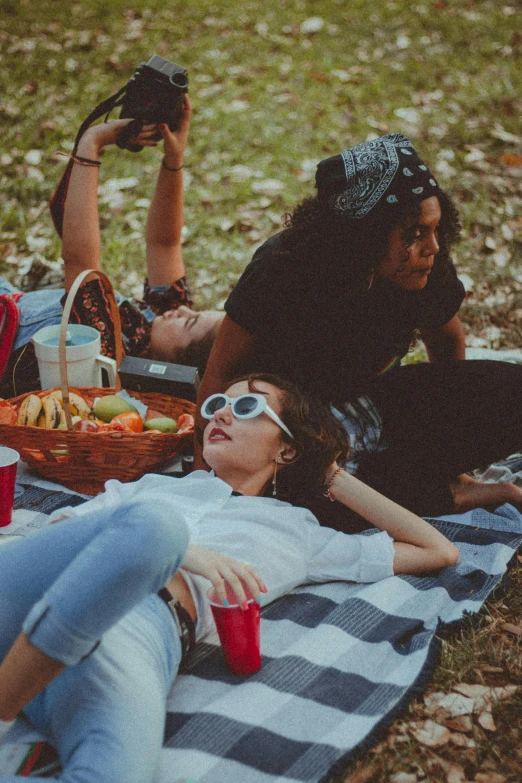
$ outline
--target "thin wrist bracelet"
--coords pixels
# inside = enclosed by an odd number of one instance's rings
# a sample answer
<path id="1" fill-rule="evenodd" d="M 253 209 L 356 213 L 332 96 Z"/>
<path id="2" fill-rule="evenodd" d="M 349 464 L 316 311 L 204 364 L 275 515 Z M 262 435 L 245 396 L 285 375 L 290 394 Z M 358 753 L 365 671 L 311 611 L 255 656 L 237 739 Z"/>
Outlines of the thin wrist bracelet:
<path id="1" fill-rule="evenodd" d="M 335 479 L 343 469 L 340 465 L 334 472 L 325 486 L 325 491 L 323 494 L 326 498 L 327 496 L 332 503 L 337 500 L 332 494 L 330 488 L 332 484 Z"/>
<path id="2" fill-rule="evenodd" d="M 162 162 L 162 167 L 166 169 L 167 171 L 171 172 L 175 172 L 179 171 L 183 168 L 183 164 L 176 168 L 169 167 L 165 162 L 165 160 L 163 157 Z"/>
<path id="3" fill-rule="evenodd" d="M 97 160 L 93 160 L 82 156 L 66 153 L 61 151 L 57 151 L 56 154 L 62 156 L 67 157 L 77 163 L 84 166 L 88 166 L 101 167 L 101 161 Z"/>

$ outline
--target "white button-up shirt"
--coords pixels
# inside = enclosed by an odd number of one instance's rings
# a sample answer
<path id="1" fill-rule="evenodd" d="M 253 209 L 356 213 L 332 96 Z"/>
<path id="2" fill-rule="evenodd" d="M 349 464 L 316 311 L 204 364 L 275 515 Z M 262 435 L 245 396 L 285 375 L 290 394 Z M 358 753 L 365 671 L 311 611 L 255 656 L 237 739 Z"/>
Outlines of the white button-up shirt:
<path id="1" fill-rule="evenodd" d="M 260 603 L 265 604 L 289 592 L 299 585 L 312 582 L 320 583 L 335 580 L 374 582 L 393 575 L 394 548 L 392 539 L 385 531 L 369 535 L 348 535 L 320 525 L 315 516 L 308 510 L 273 498 L 232 495 L 232 488 L 211 473 L 196 471 L 181 479 L 149 473 L 136 482 L 123 484 L 115 480 L 107 481 L 105 492 L 77 508 L 57 511 L 55 516 L 78 516 L 99 509 L 107 510 L 137 498 L 150 504 L 151 508 L 158 507 L 171 510 L 173 521 L 183 520 L 189 528 L 191 542 L 250 564 L 262 576 L 269 592 L 260 596 Z M 184 572 L 195 601 L 198 613 L 197 634 L 198 640 L 214 628 L 206 593 L 211 584 L 206 579 Z"/>

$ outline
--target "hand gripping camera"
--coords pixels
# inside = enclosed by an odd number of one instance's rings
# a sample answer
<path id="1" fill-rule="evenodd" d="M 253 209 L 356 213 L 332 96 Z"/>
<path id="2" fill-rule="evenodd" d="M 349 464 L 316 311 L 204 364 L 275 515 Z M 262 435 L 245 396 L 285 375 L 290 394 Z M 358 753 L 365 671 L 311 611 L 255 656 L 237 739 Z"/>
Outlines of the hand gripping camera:
<path id="1" fill-rule="evenodd" d="M 131 123 L 120 136 L 117 143 L 122 148 L 136 152 L 141 151 L 142 146 L 129 144 L 130 139 L 147 123 L 166 123 L 172 131 L 179 127 L 182 112 L 181 108 L 184 97 L 188 90 L 188 72 L 180 66 L 154 54 L 146 63 L 141 63 L 126 86 L 121 106 L 120 118 L 133 117 L 137 122 Z M 159 133 L 152 138 L 159 141 L 162 137 Z"/>
<path id="2" fill-rule="evenodd" d="M 146 63 L 141 63 L 127 84 L 116 93 L 98 104 L 83 122 L 77 133 L 72 154 L 76 154 L 80 138 L 90 125 L 105 114 L 107 119 L 111 111 L 121 105 L 120 118 L 134 118 L 119 136 L 117 143 L 121 148 L 137 152 L 141 151 L 141 146 L 131 144 L 131 139 L 137 135 L 145 123 L 166 123 L 172 131 L 178 129 L 182 113 L 183 96 L 188 92 L 188 77 L 185 69 L 157 55 L 153 55 Z M 73 162 L 71 158 L 50 202 L 51 215 L 58 234 L 62 235 L 64 205 Z M 162 134 L 157 134 L 155 139 L 159 141 Z"/>

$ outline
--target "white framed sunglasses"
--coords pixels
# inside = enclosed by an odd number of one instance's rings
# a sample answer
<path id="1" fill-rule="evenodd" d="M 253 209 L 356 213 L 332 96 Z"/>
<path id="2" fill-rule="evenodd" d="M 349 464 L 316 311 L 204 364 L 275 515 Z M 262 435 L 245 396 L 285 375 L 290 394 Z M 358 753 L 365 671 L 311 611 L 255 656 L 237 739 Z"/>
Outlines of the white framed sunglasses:
<path id="1" fill-rule="evenodd" d="M 224 394 L 216 394 L 212 395 L 205 400 L 201 407 L 201 415 L 206 419 L 212 419 L 217 411 L 229 405 L 234 417 L 240 419 L 247 419 L 254 418 L 265 412 L 289 437 L 293 439 L 292 433 L 268 404 L 265 396 L 261 394 L 251 393 L 232 398 Z"/>

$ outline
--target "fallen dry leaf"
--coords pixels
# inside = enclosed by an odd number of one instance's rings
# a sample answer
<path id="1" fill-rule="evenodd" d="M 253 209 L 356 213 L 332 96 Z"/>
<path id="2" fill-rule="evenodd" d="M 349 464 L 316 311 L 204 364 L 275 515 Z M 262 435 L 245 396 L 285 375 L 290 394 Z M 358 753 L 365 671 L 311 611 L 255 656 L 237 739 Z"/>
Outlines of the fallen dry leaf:
<path id="1" fill-rule="evenodd" d="M 479 712 L 484 710 L 491 711 L 492 707 L 499 701 L 509 698 L 517 692 L 519 686 L 513 685 L 506 685 L 508 686 L 491 687 L 489 693 L 476 699 L 474 703 L 474 711 Z"/>
<path id="2" fill-rule="evenodd" d="M 434 757 L 426 762 L 430 770 L 438 767 L 446 773 L 446 779 L 447 783 L 468 783 L 464 770 L 460 765 L 454 762 L 450 762 L 437 756 Z"/>
<path id="3" fill-rule="evenodd" d="M 427 709 L 432 713 L 439 710 L 446 712 L 449 716 L 453 717 L 472 713 L 474 709 L 474 700 L 457 693 L 451 693 L 447 694 L 441 693 L 432 693 L 424 698 Z"/>
<path id="4" fill-rule="evenodd" d="M 498 159 L 498 161 L 506 165 L 511 167 L 515 167 L 522 166 L 522 156 L 517 154 L 502 154 Z"/>
<path id="5" fill-rule="evenodd" d="M 467 783 L 466 775 L 463 768 L 459 764 L 455 763 L 450 763 L 448 768 L 446 774 L 447 783 Z"/>
<path id="6" fill-rule="evenodd" d="M 474 748 L 476 745 L 475 741 L 461 733 L 455 732 L 457 733 L 451 733 L 449 738 L 451 743 L 458 747 Z M 486 714 L 491 714 L 489 713 L 483 713 Z"/>
<path id="7" fill-rule="evenodd" d="M 490 687 L 478 684 L 458 683 L 457 685 L 453 686 L 453 690 L 467 697 L 474 699 L 484 696 L 489 693 L 491 689 Z"/>
<path id="8" fill-rule="evenodd" d="M 391 783 L 417 783 L 418 778 L 415 773 L 399 772 L 392 775 L 390 778 Z"/>
<path id="9" fill-rule="evenodd" d="M 438 747 L 447 744 L 452 733 L 447 728 L 431 720 L 427 720 L 416 724 L 411 724 L 411 732 L 418 742 L 429 747 Z"/>
<path id="10" fill-rule="evenodd" d="M 475 778 L 475 783 L 504 783 L 507 778 L 499 773 L 493 772 L 480 772 L 476 773 Z"/>
<path id="11" fill-rule="evenodd" d="M 468 701 L 472 703 L 471 709 L 466 712 L 481 712 L 485 710 L 490 711 L 496 702 L 510 697 L 518 690 L 518 686 L 514 685 L 491 687 L 476 684 L 460 683 L 453 688 L 459 694 L 461 699 L 467 699 L 466 703 L 458 702 L 457 705 L 463 710 Z M 445 705 L 445 701 L 441 700 L 440 705 L 448 709 Z M 466 714 L 464 712 L 452 714 Z"/>
<path id="12" fill-rule="evenodd" d="M 522 626 L 506 622 L 499 625 L 499 629 L 517 636 L 522 636 Z"/>
<path id="13" fill-rule="evenodd" d="M 284 183 L 282 181 L 275 179 L 268 179 L 264 180 L 254 181 L 251 186 L 253 191 L 256 193 L 268 196 L 275 196 L 279 194 L 284 187 Z"/>
<path id="14" fill-rule="evenodd" d="M 457 732 L 471 732 L 472 728 L 472 722 L 471 718 L 467 715 L 462 715 L 451 719 L 447 721 L 445 725 L 450 729 Z"/>
<path id="15" fill-rule="evenodd" d="M 308 18 L 301 23 L 300 28 L 301 33 L 306 34 L 310 34 L 315 33 L 321 30 L 326 22 L 320 17 L 317 16 Z"/>
<path id="16" fill-rule="evenodd" d="M 480 726 L 486 730 L 494 733 L 497 729 L 495 722 L 492 715 L 490 711 L 484 711 L 479 715 L 477 720 Z"/>
<path id="17" fill-rule="evenodd" d="M 506 131 L 498 122 L 490 132 L 490 135 L 501 140 L 509 143 L 520 144 L 522 143 L 522 137 L 516 135 Z"/>
<path id="18" fill-rule="evenodd" d="M 311 72 L 309 77 L 315 81 L 322 83 L 329 83 L 331 80 L 329 75 L 319 72 Z"/>

